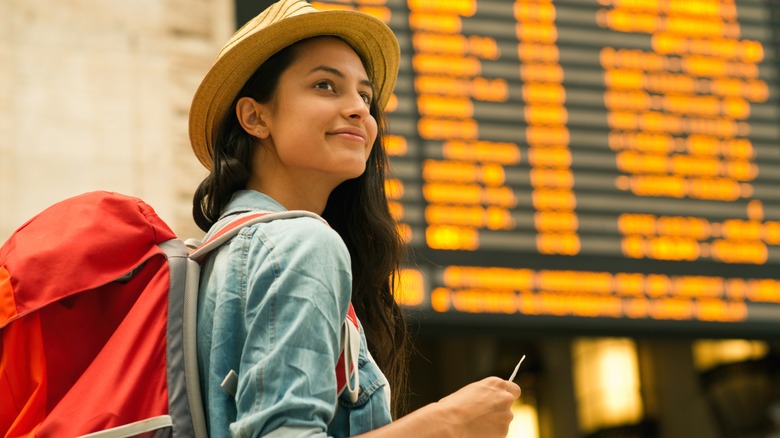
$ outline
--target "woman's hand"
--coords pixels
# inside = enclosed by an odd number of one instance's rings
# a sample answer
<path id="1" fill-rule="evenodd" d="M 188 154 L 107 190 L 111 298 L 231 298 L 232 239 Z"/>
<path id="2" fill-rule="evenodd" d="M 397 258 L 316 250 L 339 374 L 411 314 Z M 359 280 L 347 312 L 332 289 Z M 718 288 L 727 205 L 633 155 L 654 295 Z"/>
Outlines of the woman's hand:
<path id="1" fill-rule="evenodd" d="M 468 385 L 454 393 L 440 400 L 436 405 L 443 415 L 442 420 L 448 422 L 453 426 L 454 436 L 481 438 L 497 437 L 504 438 L 508 431 L 509 425 L 513 418 L 510 408 L 513 403 L 521 394 L 521 389 L 517 384 L 495 377 L 490 377 Z"/>
<path id="2" fill-rule="evenodd" d="M 505 438 L 513 416 L 510 410 L 512 403 L 521 395 L 521 389 L 517 384 L 495 377 L 490 377 L 466 386 L 436 403 L 429 404 L 390 424 L 360 436 L 362 438 L 392 438 L 403 437 L 426 438 Z"/>

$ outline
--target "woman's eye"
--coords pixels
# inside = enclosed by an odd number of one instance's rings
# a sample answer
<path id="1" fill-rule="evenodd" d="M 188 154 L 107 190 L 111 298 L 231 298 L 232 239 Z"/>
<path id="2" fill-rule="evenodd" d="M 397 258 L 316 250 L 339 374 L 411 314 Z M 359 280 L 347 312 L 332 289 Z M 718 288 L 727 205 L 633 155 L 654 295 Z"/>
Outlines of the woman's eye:
<path id="1" fill-rule="evenodd" d="M 372 101 L 372 97 L 370 94 L 366 93 L 361 93 L 363 100 L 367 105 L 370 105 Z"/>
<path id="2" fill-rule="evenodd" d="M 315 88 L 331 91 L 335 90 L 334 89 L 333 84 L 327 81 L 320 81 L 315 84 Z"/>

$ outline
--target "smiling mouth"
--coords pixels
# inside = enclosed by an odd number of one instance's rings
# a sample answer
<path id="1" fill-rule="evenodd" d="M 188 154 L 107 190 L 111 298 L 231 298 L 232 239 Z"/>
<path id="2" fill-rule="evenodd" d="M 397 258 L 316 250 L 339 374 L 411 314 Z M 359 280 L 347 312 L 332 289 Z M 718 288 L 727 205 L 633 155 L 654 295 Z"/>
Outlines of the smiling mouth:
<path id="1" fill-rule="evenodd" d="M 348 140 L 365 144 L 366 140 L 364 136 L 355 133 L 347 132 L 337 132 L 329 134 L 330 135 Z"/>

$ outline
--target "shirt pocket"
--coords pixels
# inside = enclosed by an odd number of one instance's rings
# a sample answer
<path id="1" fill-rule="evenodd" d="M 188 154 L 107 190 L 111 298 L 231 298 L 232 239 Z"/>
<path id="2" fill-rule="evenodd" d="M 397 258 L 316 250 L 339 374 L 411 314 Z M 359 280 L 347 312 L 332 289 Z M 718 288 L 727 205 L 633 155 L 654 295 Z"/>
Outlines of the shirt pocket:
<path id="1" fill-rule="evenodd" d="M 388 381 L 377 365 L 367 353 L 365 345 L 365 338 L 363 337 L 358 361 L 359 383 L 360 390 L 356 401 L 352 402 L 347 391 L 340 395 L 338 401 L 340 410 L 348 411 L 349 435 L 356 435 L 370 431 L 385 425 L 391 422 L 389 393 L 387 389 Z"/>

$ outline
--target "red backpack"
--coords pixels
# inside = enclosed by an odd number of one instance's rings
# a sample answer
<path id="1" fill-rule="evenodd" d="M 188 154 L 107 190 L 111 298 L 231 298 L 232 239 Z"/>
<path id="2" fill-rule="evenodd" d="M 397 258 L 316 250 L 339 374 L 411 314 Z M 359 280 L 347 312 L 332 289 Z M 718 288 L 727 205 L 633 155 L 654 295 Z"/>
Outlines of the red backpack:
<path id="1" fill-rule="evenodd" d="M 257 213 L 237 217 L 190 255 L 190 250 L 157 215 L 149 205 L 137 198 L 106 192 L 92 192 L 56 203 L 20 227 L 0 248 L 0 437 L 153 436 L 207 437 L 197 364 L 195 329 L 198 284 L 200 267 L 197 261 L 252 223 L 312 214 L 305 212 Z M 352 307 L 343 328 L 342 346 L 348 345 L 346 359 L 343 348 L 336 371 L 340 391 L 347 387 L 353 392 L 351 373 L 357 379 L 357 321 Z"/>

